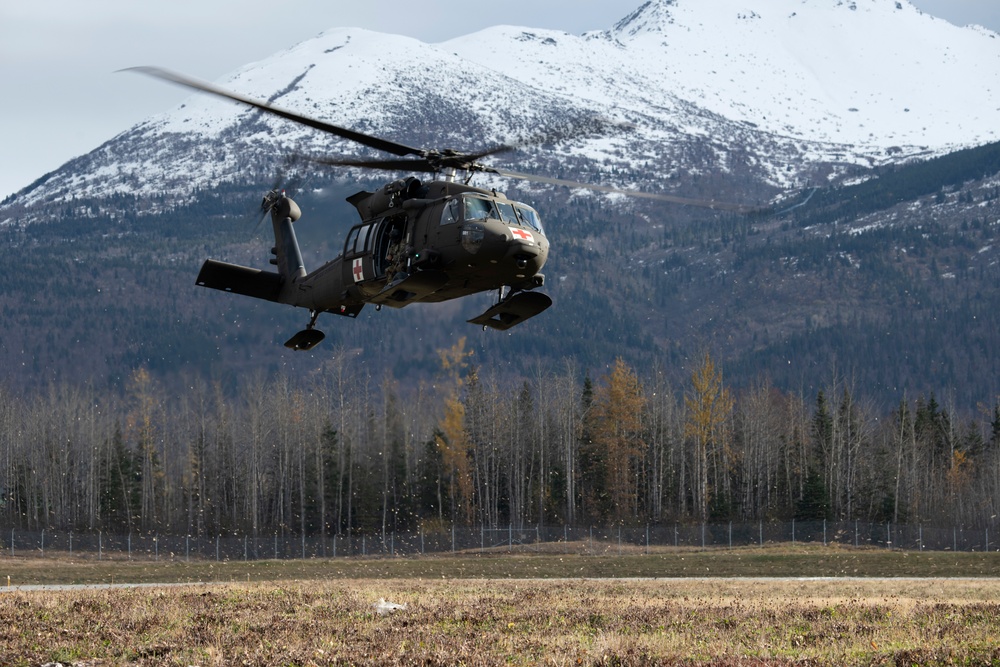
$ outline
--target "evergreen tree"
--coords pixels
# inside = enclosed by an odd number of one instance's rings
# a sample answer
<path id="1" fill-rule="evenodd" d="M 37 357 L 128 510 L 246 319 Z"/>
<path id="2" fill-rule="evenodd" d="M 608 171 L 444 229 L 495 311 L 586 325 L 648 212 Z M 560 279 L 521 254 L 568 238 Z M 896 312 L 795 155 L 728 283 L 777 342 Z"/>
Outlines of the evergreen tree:
<path id="1" fill-rule="evenodd" d="M 106 450 L 105 459 L 101 462 L 100 497 L 101 526 L 110 532 L 129 533 L 139 529 L 139 509 L 141 505 L 141 462 L 135 454 L 127 448 L 120 427 L 116 427 L 110 445 Z"/>
<path id="2" fill-rule="evenodd" d="M 814 468 L 810 468 L 805 480 L 802 498 L 796 503 L 795 512 L 795 520 L 818 521 L 830 518 L 830 505 L 828 493 L 821 474 Z"/>

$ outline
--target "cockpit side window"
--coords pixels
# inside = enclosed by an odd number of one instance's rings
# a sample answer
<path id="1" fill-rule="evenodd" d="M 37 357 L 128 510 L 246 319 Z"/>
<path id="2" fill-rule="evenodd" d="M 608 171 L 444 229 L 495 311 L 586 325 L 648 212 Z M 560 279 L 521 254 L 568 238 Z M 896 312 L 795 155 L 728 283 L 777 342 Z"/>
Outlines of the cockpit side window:
<path id="1" fill-rule="evenodd" d="M 441 225 L 445 225 L 455 223 L 461 220 L 461 201 L 457 198 L 453 198 L 446 203 L 441 220 Z"/>
<path id="2" fill-rule="evenodd" d="M 465 207 L 465 220 L 481 220 L 498 217 L 490 200 L 483 199 L 476 197 L 464 197 Z"/>
<path id="3" fill-rule="evenodd" d="M 524 225 L 537 231 L 543 233 L 541 222 L 537 212 L 527 206 L 519 205 L 516 208 L 518 215 Z"/>

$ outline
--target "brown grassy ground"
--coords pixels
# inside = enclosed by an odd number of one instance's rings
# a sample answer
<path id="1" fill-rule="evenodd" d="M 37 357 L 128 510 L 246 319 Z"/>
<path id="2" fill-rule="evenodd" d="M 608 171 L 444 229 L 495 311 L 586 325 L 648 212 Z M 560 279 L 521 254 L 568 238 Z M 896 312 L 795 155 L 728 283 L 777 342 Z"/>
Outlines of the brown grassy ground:
<path id="1" fill-rule="evenodd" d="M 647 553 L 641 548 L 604 550 L 600 555 L 586 555 L 563 543 L 561 549 L 549 544 L 545 552 L 473 552 L 413 558 L 371 558 L 241 561 L 185 560 L 98 560 L 93 557 L 55 557 L 50 551 L 45 558 L 0 557 L 0 586 L 6 585 L 6 576 L 10 576 L 12 585 L 44 584 L 250 582 L 342 578 L 542 578 L 691 577 L 845 577 L 1000 577 L 1000 552 L 923 552 L 813 545 L 785 545 L 711 550 L 660 548 Z"/>
<path id="2" fill-rule="evenodd" d="M 952 665 L 1000 665 L 1000 554 L 939 554 L 797 547 L 787 548 L 601 556 L 558 554 L 501 556 L 461 555 L 446 558 L 228 563 L 202 562 L 108 562 L 50 559 L 0 559 L 0 586 L 10 572 L 13 583 L 176 582 L 207 580 L 230 582 L 169 587 L 31 591 L 12 588 L 0 592 L 0 665 L 39 665 L 55 661 L 89 667 L 108 665 L 537 665 Z M 373 605 L 381 598 L 408 605 L 405 610 L 379 616 Z M 774 576 L 835 576 L 831 579 L 781 580 Z M 683 577 L 678 579 L 640 580 L 640 576 Z"/>
<path id="3" fill-rule="evenodd" d="M 857 665 L 1000 664 L 1000 582 L 989 580 L 663 580 L 373 580 L 346 580 L 200 585 L 167 588 L 8 592 L 0 596 L 0 664 L 39 665 L 50 661 L 86 665 L 457 665 L 597 665 L 698 664 L 731 665 Z M 408 605 L 406 609 L 380 617 L 373 606 L 381 598 Z"/>

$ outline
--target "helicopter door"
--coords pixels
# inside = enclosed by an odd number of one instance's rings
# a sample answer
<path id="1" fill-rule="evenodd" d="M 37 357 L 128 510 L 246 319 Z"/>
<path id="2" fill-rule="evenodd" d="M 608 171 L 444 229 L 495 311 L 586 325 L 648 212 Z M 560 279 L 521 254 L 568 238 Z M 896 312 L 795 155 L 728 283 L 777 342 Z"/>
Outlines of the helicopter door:
<path id="1" fill-rule="evenodd" d="M 392 264 L 398 260 L 397 256 L 405 245 L 406 231 L 406 215 L 399 215 L 391 218 L 384 218 L 379 220 L 373 233 L 372 244 L 372 262 L 376 277 L 380 278 L 386 275 Z"/>
<path id="2" fill-rule="evenodd" d="M 345 265 L 350 273 L 350 282 L 357 283 L 384 277 L 391 263 L 389 259 L 390 252 L 405 233 L 406 216 L 396 216 L 392 218 L 383 218 L 356 226 L 350 232 L 345 243 L 344 256 L 347 261 Z"/>
<path id="3" fill-rule="evenodd" d="M 368 223 L 354 226 L 349 233 L 344 247 L 345 269 L 347 273 L 348 284 L 355 284 L 367 281 L 374 277 L 371 255 L 371 244 L 375 234 L 373 229 L 377 224 Z"/>

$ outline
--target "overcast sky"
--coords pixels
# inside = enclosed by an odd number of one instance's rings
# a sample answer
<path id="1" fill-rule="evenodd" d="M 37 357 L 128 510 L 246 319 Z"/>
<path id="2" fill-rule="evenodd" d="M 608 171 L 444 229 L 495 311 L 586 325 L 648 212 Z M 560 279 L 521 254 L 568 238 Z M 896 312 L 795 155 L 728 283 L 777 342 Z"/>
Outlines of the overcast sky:
<path id="1" fill-rule="evenodd" d="M 144 2 L 140 0 L 4 0 L 0 10 L 0 81 L 4 85 L 0 121 L 5 136 L 0 161 L 0 200 L 76 156 L 85 153 L 151 115 L 171 108 L 189 94 L 179 88 L 115 70 L 140 65 L 159 65 L 212 81 L 243 65 L 261 59 L 333 27 L 352 26 L 411 36 L 432 44 L 498 24 L 558 29 L 575 34 L 609 28 L 643 1 L 573 0 L 507 0 L 501 3 L 457 3 L 452 0 L 366 0 L 348 3 L 341 0 L 173 0 L 169 2 Z M 963 26 L 974 22 L 1000 32 L 1000 2 L 996 0 L 911 0 L 919 9 Z"/>

